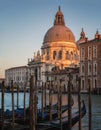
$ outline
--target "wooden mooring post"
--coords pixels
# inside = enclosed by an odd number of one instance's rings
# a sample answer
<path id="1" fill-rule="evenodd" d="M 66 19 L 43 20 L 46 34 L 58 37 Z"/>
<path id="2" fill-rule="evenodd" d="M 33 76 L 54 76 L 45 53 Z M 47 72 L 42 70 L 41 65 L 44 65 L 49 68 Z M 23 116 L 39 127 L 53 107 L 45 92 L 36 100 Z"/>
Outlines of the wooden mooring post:
<path id="1" fill-rule="evenodd" d="M 35 112 L 34 99 L 34 86 L 35 88 L 34 83 L 34 76 L 31 76 L 30 81 L 30 130 L 35 130 L 36 129 L 35 126 Z"/>
<path id="2" fill-rule="evenodd" d="M 17 108 L 19 108 L 19 85 L 17 85 Z"/>
<path id="3" fill-rule="evenodd" d="M 72 75 L 70 73 L 69 75 L 68 88 L 68 130 L 71 130 L 72 127 L 70 126 L 72 125 L 71 118 L 71 92 L 72 82 L 71 84 L 72 79 Z"/>
<path id="4" fill-rule="evenodd" d="M 12 128 L 14 128 L 14 89 L 13 80 L 11 80 L 11 84 L 12 94 Z"/>
<path id="5" fill-rule="evenodd" d="M 24 105 L 23 103 L 24 109 L 24 121 L 26 117 L 26 86 L 24 86 Z"/>
<path id="6" fill-rule="evenodd" d="M 50 112 L 50 122 L 52 119 L 52 84 L 53 86 L 52 81 L 50 81 L 49 84 L 49 100 Z"/>
<path id="7" fill-rule="evenodd" d="M 60 79 L 59 92 L 59 101 L 60 105 L 59 103 L 60 106 L 59 107 L 60 119 L 60 124 L 61 130 L 62 130 L 62 108 L 61 110 L 62 102 L 62 80 Z"/>
<path id="8" fill-rule="evenodd" d="M 46 107 L 46 103 L 47 99 L 46 98 L 47 98 L 46 95 L 46 88 L 47 90 L 46 86 L 47 88 L 47 83 L 45 82 L 45 102 L 44 100 L 45 104 L 45 108 Z"/>
<path id="9" fill-rule="evenodd" d="M 60 97 L 60 82 L 57 82 L 57 98 L 58 110 L 58 118 L 60 118 L 60 101 L 59 103 Z"/>
<path id="10" fill-rule="evenodd" d="M 38 110 L 37 112 L 38 109 L 37 107 L 38 101 L 38 95 L 37 84 L 37 80 L 34 80 L 34 103 L 35 115 L 35 125 L 37 122 L 37 117 L 38 119 L 37 114 Z"/>
<path id="11" fill-rule="evenodd" d="M 42 112 L 41 110 L 42 114 L 42 120 L 44 120 L 44 83 L 42 81 L 42 95 L 41 102 L 41 106 Z"/>
<path id="12" fill-rule="evenodd" d="M 81 123 L 81 115 L 82 117 L 81 112 L 81 80 L 79 76 L 78 81 L 78 102 L 79 114 L 79 130 L 82 130 Z"/>
<path id="13" fill-rule="evenodd" d="M 2 130 L 4 130 L 4 81 L 2 81 Z"/>
<path id="14" fill-rule="evenodd" d="M 92 104 L 91 91 L 91 83 L 89 78 L 88 82 L 88 86 L 89 92 L 88 91 L 89 97 L 88 95 L 89 100 L 88 98 L 89 102 L 89 111 L 88 109 L 89 117 L 89 130 L 92 130 Z"/>
<path id="15" fill-rule="evenodd" d="M 32 115 L 33 117 L 32 112 L 32 99 L 33 101 L 32 96 L 32 89 L 33 85 L 32 87 L 33 83 L 33 77 L 31 75 L 30 79 L 29 84 L 30 82 L 30 90 L 29 103 L 29 112 L 30 118 L 29 122 L 30 126 L 30 130 L 34 130 L 32 128 L 32 122 L 33 124 L 32 119 Z"/>

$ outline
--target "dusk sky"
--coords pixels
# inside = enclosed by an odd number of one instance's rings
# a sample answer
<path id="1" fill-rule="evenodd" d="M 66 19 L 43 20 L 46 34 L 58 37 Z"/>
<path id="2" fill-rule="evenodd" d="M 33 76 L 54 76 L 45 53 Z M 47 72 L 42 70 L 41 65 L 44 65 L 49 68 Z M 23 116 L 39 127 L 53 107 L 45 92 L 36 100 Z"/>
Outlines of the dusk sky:
<path id="1" fill-rule="evenodd" d="M 27 65 L 28 61 L 28 58 L 33 58 L 33 54 L 39 50 L 40 50 L 43 40 L 45 34 L 49 28 L 53 26 L 55 15 L 58 10 L 58 6 L 60 5 L 62 12 L 63 12 L 66 25 L 67 26 L 71 29 L 75 36 L 76 41 L 78 40 L 80 36 L 81 28 L 83 27 L 85 32 L 88 39 L 93 39 L 98 28 L 100 34 L 101 32 L 101 0 L 0 0 L 0 78 L 4 77 L 5 69 L 7 69 L 13 67 Z"/>

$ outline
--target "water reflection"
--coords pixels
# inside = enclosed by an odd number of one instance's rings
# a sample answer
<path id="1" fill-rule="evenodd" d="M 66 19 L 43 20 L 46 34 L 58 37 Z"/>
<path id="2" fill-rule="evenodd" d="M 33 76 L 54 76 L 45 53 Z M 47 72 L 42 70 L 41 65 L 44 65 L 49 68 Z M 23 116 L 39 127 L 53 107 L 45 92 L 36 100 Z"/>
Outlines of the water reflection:
<path id="1" fill-rule="evenodd" d="M 4 109 L 6 110 L 7 109 L 11 110 L 12 108 L 12 94 L 10 93 L 5 93 L 4 96 Z M 23 104 L 24 98 L 24 93 L 19 93 L 19 107 L 22 108 L 24 103 Z M 14 93 L 14 106 L 16 109 L 17 105 L 17 93 Z M 26 93 L 26 108 L 29 104 L 29 93 Z M 0 109 L 1 107 L 1 99 L 0 101 Z M 0 100 L 1 98 L 1 92 L 0 94 Z"/>

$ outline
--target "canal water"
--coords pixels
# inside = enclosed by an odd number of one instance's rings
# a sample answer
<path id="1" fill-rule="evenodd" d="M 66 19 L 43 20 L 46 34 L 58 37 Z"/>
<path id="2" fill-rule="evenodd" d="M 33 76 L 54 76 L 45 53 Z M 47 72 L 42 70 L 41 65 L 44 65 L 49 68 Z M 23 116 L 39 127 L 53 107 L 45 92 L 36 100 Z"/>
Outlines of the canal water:
<path id="1" fill-rule="evenodd" d="M 92 95 L 92 130 L 101 130 L 101 95 Z M 86 105 L 87 111 L 86 115 L 83 117 L 82 122 L 82 130 L 88 130 L 88 95 L 86 94 L 82 94 L 81 96 L 83 100 L 84 100 Z M 12 102 L 11 97 L 12 99 L 11 93 L 5 93 L 5 99 L 4 104 L 5 110 L 7 109 L 11 110 L 12 108 Z M 72 112 L 76 112 L 78 110 L 77 95 L 75 94 L 73 94 L 74 103 Z M 19 93 L 19 107 L 21 107 L 22 108 L 24 103 L 23 102 L 24 98 L 24 94 L 23 93 Z M 62 104 L 67 104 L 67 96 L 65 93 L 62 97 Z M 42 107 L 41 106 L 41 93 L 39 93 L 38 96 L 38 108 Z M 30 106 L 29 105 L 29 93 L 26 93 L 26 107 Z M 15 105 L 14 105 L 16 109 L 17 103 L 17 93 L 14 93 L 14 99 Z M 53 94 L 52 99 L 53 103 L 57 102 L 57 95 L 55 94 Z M 78 130 L 78 123 L 71 129 L 74 130 Z M 49 102 L 49 96 L 47 92 L 47 105 Z M 0 109 L 1 107 L 1 91 L 0 93 Z M 67 114 L 66 112 L 65 114 Z"/>

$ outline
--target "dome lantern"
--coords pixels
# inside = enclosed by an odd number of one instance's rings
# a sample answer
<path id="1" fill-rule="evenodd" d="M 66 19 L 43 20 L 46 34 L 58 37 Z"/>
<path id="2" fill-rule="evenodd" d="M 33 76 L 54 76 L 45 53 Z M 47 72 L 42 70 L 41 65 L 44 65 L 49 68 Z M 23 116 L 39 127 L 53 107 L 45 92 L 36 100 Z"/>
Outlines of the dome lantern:
<path id="1" fill-rule="evenodd" d="M 59 5 L 59 9 L 57 13 L 56 14 L 54 22 L 54 25 L 65 25 L 63 13 L 62 13 Z"/>

